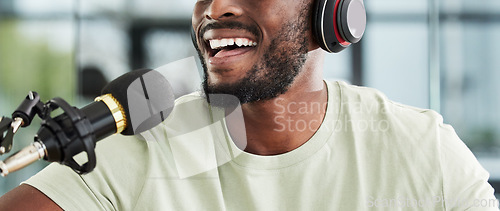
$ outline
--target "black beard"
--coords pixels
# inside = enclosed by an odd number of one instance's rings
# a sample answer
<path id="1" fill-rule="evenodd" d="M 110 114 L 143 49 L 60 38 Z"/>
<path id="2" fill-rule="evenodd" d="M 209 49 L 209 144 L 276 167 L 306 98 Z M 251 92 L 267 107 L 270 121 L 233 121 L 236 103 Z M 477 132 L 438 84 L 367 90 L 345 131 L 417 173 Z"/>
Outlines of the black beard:
<path id="1" fill-rule="evenodd" d="M 287 92 L 292 83 L 300 72 L 307 58 L 308 48 L 308 44 L 307 33 L 310 29 L 309 16 L 309 11 L 306 6 L 301 10 L 300 14 L 296 20 L 284 25 L 279 31 L 287 33 L 281 33 L 271 41 L 270 47 L 266 51 L 260 62 L 256 63 L 247 73 L 245 77 L 234 83 L 228 84 L 211 84 L 208 79 L 207 66 L 198 47 L 197 50 L 204 69 L 204 75 L 203 88 L 209 103 L 214 106 L 230 107 L 234 106 L 234 99 L 225 100 L 224 96 L 230 95 L 234 96 L 239 100 L 241 104 L 269 100 Z M 211 100 L 211 96 L 218 95 L 216 94 L 226 94 Z"/>

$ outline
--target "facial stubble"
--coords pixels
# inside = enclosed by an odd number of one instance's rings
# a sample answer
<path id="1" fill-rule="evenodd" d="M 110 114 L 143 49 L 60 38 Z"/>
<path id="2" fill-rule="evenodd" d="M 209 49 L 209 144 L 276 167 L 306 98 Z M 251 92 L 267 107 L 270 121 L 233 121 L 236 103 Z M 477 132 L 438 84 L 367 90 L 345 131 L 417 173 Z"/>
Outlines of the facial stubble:
<path id="1" fill-rule="evenodd" d="M 241 104 L 269 100 L 277 97 L 287 91 L 301 71 L 307 59 L 308 47 L 308 42 L 307 33 L 310 29 L 309 16 L 309 10 L 305 6 L 295 20 L 283 25 L 278 34 L 271 42 L 261 59 L 248 71 L 244 77 L 236 82 L 230 83 L 219 83 L 215 84 L 210 82 L 207 66 L 198 47 L 197 50 L 204 69 L 204 75 L 203 88 L 208 100 L 212 105 L 219 106 L 225 106 L 226 103 L 224 99 L 219 97 L 215 100 L 210 100 L 210 96 L 221 94 L 233 96 L 237 98 Z"/>

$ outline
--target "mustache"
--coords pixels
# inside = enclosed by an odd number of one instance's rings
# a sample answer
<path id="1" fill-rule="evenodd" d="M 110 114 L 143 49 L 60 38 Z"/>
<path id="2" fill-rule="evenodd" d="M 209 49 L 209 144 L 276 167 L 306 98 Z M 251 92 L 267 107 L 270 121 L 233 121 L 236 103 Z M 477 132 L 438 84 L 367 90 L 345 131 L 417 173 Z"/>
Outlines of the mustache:
<path id="1" fill-rule="evenodd" d="M 259 34 L 259 29 L 255 26 L 246 25 L 242 23 L 233 21 L 228 21 L 226 22 L 216 22 L 210 23 L 205 26 L 200 30 L 200 35 L 198 36 L 202 36 L 204 35 L 206 31 L 214 29 L 241 29 L 245 30 L 249 32 L 255 36 L 258 37 L 260 33 Z"/>

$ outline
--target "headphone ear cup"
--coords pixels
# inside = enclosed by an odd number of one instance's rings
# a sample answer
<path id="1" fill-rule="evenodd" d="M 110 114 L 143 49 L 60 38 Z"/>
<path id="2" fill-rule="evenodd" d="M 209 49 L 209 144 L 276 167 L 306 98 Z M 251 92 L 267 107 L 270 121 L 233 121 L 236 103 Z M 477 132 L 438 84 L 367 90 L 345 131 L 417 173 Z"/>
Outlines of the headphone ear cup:
<path id="1" fill-rule="evenodd" d="M 318 44 L 323 50 L 328 51 L 329 51 L 325 41 L 324 34 L 323 21 L 324 17 L 323 12 L 325 8 L 324 8 L 327 0 L 316 0 L 315 3 L 313 10 L 312 19 L 312 32 Z"/>
<path id="2" fill-rule="evenodd" d="M 313 11 L 313 33 L 320 47 L 326 51 L 332 53 L 337 53 L 345 49 L 353 43 L 355 43 L 359 41 L 364 33 L 366 22 L 366 15 L 364 7 L 363 0 L 316 0 Z"/>
<path id="3" fill-rule="evenodd" d="M 343 40 L 338 31 L 337 18 L 337 12 L 338 7 L 343 0 L 317 0 L 316 3 L 313 16 L 314 20 L 313 26 L 316 39 L 321 48 L 328 52 L 333 53 L 338 53 L 346 48 L 351 44 Z"/>
<path id="4" fill-rule="evenodd" d="M 363 35 L 366 27 L 366 13 L 363 1 L 361 0 L 344 0 L 339 6 L 338 10 L 337 23 L 340 34 L 343 39 L 351 43 L 355 43 L 359 42 Z"/>

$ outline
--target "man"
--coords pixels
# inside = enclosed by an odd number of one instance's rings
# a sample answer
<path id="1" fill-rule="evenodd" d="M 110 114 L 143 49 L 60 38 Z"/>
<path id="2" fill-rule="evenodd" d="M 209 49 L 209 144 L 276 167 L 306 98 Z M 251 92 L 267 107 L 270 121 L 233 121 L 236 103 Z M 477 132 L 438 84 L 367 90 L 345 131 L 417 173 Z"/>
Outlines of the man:
<path id="1" fill-rule="evenodd" d="M 355 210 L 378 209 L 462 210 L 473 208 L 497 210 L 494 205 L 485 206 L 482 202 L 495 202 L 491 186 L 487 183 L 488 175 L 450 126 L 443 124 L 440 116 L 432 111 L 413 108 L 391 102 L 376 90 L 351 86 L 338 82 L 323 82 L 322 77 L 323 52 L 314 38 L 311 29 L 313 0 L 284 1 L 280 0 L 219 0 L 203 1 L 199 0 L 194 9 L 193 19 L 194 39 L 205 69 L 204 95 L 195 93 L 178 99 L 173 112 L 163 124 L 134 138 L 117 137 L 99 142 L 97 149 L 98 166 L 92 173 L 79 176 L 63 165 L 52 165 L 0 199 L 0 207 L 4 209 L 69 210 Z M 241 112 L 225 98 L 219 99 L 220 93 L 235 96 L 241 104 Z"/>

